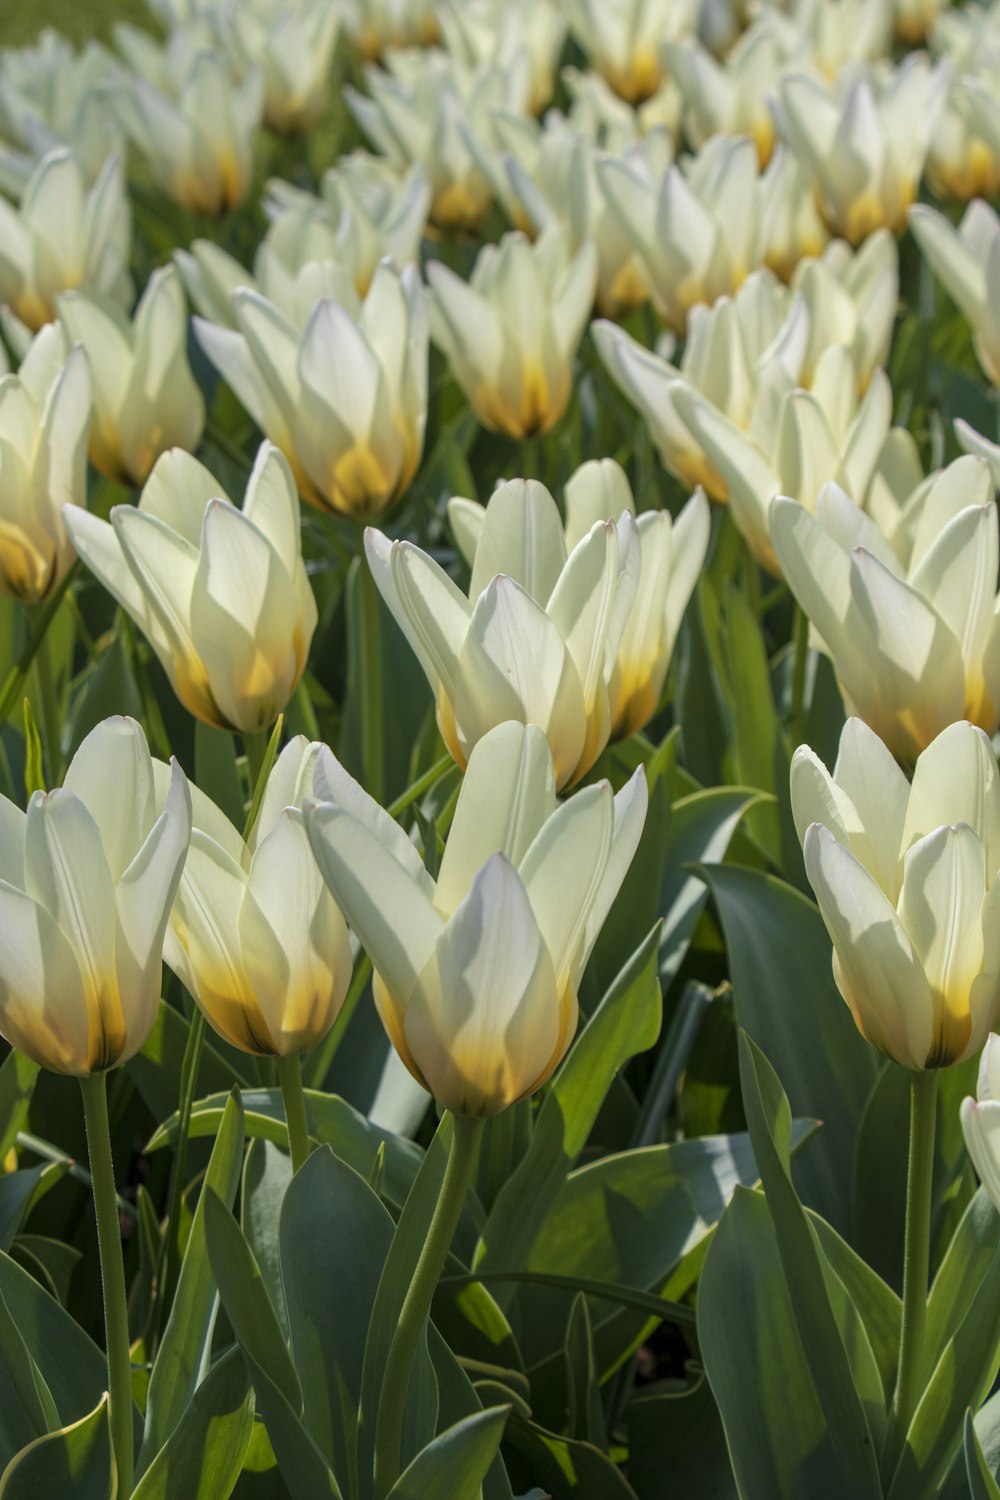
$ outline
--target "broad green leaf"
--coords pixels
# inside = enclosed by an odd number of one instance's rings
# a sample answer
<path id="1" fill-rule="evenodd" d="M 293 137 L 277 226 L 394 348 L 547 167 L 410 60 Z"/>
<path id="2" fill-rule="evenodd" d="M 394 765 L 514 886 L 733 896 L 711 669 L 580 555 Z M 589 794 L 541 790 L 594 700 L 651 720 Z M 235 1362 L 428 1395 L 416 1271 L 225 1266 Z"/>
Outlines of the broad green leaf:
<path id="1" fill-rule="evenodd" d="M 1000 1500 L 1000 1487 L 989 1468 L 976 1434 L 971 1411 L 966 1411 L 964 1434 L 965 1461 L 972 1500 Z"/>
<path id="2" fill-rule="evenodd" d="M 636 1500 L 635 1493 L 613 1460 L 591 1444 L 576 1441 L 547 1430 L 524 1415 L 515 1407 L 510 1413 L 504 1437 L 504 1455 L 514 1486 L 526 1489 L 539 1483 L 552 1495 L 562 1500 Z"/>
<path id="3" fill-rule="evenodd" d="M 0 1296 L 0 1463 L 5 1463 L 22 1448 L 61 1424 L 51 1396 L 4 1300 Z"/>
<path id="4" fill-rule="evenodd" d="M 769 1060 L 784 1085 L 794 1117 L 822 1120 L 822 1129 L 796 1161 L 795 1178 L 801 1198 L 846 1236 L 851 1236 L 854 1156 L 859 1123 L 880 1064 L 877 1052 L 861 1037 L 832 979 L 830 939 L 814 904 L 779 880 L 748 869 L 716 865 L 703 871 L 717 902 L 726 942 L 738 1021 Z"/>
<path id="5" fill-rule="evenodd" d="M 789 749 L 779 724 L 774 702 L 769 664 L 758 618 L 742 592 L 732 584 L 726 594 L 727 629 L 726 638 L 732 695 L 733 723 L 733 770 L 736 781 L 774 795 L 748 813 L 747 827 L 778 869 L 787 870 L 792 851 L 801 860 L 794 831 L 780 815 L 780 801 L 789 778 Z M 794 852 L 789 847 L 789 832 Z"/>
<path id="6" fill-rule="evenodd" d="M 442 1430 L 452 1427 L 465 1418 L 483 1411 L 483 1403 L 466 1370 L 453 1353 L 432 1322 L 428 1329 L 428 1348 L 437 1382 L 439 1401 L 438 1422 Z M 511 1486 L 501 1456 L 496 1454 L 483 1482 L 483 1500 L 512 1500 Z"/>
<path id="7" fill-rule="evenodd" d="M 479 1262 L 484 1270 L 524 1266 L 556 1195 L 583 1148 L 612 1081 L 627 1060 L 654 1045 L 660 1028 L 661 998 L 656 969 L 659 930 L 655 927 L 612 985 L 577 1040 L 539 1110 L 530 1146 L 517 1170 L 498 1195 L 482 1234 L 483 1251 Z"/>
<path id="8" fill-rule="evenodd" d="M 290 1155 L 268 1140 L 253 1140 L 245 1159 L 241 1196 L 241 1214 L 242 1226 L 266 1287 L 278 1321 L 286 1335 L 284 1298 L 281 1284 L 279 1236 L 280 1211 L 284 1196 L 292 1177 Z"/>
<path id="9" fill-rule="evenodd" d="M 498 1450 L 507 1416 L 507 1408 L 495 1407 L 465 1418 L 436 1437 L 416 1455 L 389 1492 L 389 1500 L 478 1500 L 484 1478 Z"/>
<path id="10" fill-rule="evenodd" d="M 147 1402 L 145 1430 L 137 1468 L 140 1477 L 177 1426 L 198 1385 L 209 1354 L 218 1303 L 218 1293 L 211 1272 L 204 1227 L 205 1194 L 210 1188 L 230 1207 L 235 1200 L 242 1166 L 244 1144 L 243 1113 L 238 1093 L 235 1089 L 224 1113 L 187 1243 L 167 1325 L 151 1372 Z"/>
<path id="11" fill-rule="evenodd" d="M 608 1446 L 599 1383 L 599 1373 L 595 1359 L 591 1326 L 586 1297 L 579 1291 L 572 1301 L 564 1348 L 567 1401 L 567 1433 L 571 1438 L 592 1443 L 603 1449 Z"/>
<path id="12" fill-rule="evenodd" d="M 837 1232 L 834 1228 L 812 1210 L 806 1210 L 808 1219 L 817 1238 L 827 1267 L 837 1280 L 856 1310 L 879 1371 L 885 1404 L 890 1402 L 896 1381 L 901 1320 L 901 1299 Z"/>
<path id="13" fill-rule="evenodd" d="M 1000 1219 L 985 1189 L 980 1188 L 967 1209 L 946 1252 L 930 1290 L 925 1337 L 926 1373 L 930 1372 L 964 1318 L 977 1295 L 985 1277 L 991 1274 L 1000 1236 Z"/>
<path id="14" fill-rule="evenodd" d="M 43 1163 L 35 1166 L 0 1175 L 0 1249 L 8 1252 L 29 1207 L 36 1199 L 40 1188 L 44 1191 L 65 1174 L 66 1166 L 60 1163 Z"/>
<path id="15" fill-rule="evenodd" d="M 640 1388 L 626 1410 L 628 1437 L 628 1478 L 639 1500 L 664 1500 L 664 1476 L 669 1474 L 670 1500 L 738 1500 L 719 1414 L 705 1375 L 699 1368 L 689 1365 L 690 1383 L 675 1381 Z"/>
<path id="16" fill-rule="evenodd" d="M 107 1416 L 107 1395 L 91 1413 L 72 1424 L 35 1440 L 12 1459 L 0 1478 L 0 1500 L 39 1500 L 43 1497 L 72 1496 L 72 1500 L 116 1500 L 117 1489 Z"/>
<path id="17" fill-rule="evenodd" d="M 244 819 L 244 799 L 238 770 L 235 738 L 233 734 L 198 721 L 194 725 L 194 760 L 196 784 L 225 814 L 236 828 L 242 828 Z"/>
<path id="18" fill-rule="evenodd" d="M 0 1067 L 0 1161 L 4 1160 L 15 1143 L 18 1132 L 25 1127 L 35 1086 L 40 1070 L 39 1066 L 13 1049 Z"/>
<path id="19" fill-rule="evenodd" d="M 672 804 L 665 850 L 665 866 L 659 909 L 663 916 L 660 944 L 659 973 L 664 987 L 675 976 L 682 963 L 708 896 L 704 882 L 687 868 L 693 864 L 723 861 L 739 822 L 759 801 L 759 793 L 745 787 L 714 787 L 707 790 L 692 791 Z"/>
<path id="20" fill-rule="evenodd" d="M 49 1292 L 9 1256 L 0 1254 L 0 1292 L 64 1424 L 72 1424 L 89 1414 L 107 1387 L 107 1366 L 104 1354 Z"/>
<path id="21" fill-rule="evenodd" d="M 180 1421 L 134 1491 L 135 1500 L 228 1500 L 239 1478 L 254 1424 L 254 1403 L 244 1360 L 238 1349 L 231 1349 L 210 1371 L 196 1391 Z"/>

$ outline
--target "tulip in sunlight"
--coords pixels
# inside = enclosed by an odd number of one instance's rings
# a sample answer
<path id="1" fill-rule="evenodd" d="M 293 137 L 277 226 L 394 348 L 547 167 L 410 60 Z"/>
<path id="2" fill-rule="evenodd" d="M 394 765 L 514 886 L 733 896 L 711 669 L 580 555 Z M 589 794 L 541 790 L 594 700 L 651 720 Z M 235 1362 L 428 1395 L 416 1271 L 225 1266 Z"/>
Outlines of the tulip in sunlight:
<path id="1" fill-rule="evenodd" d="M 808 875 L 833 944 L 833 973 L 861 1033 L 886 1056 L 913 1070 L 935 1069 L 957 1063 L 979 1051 L 1000 1013 L 1000 794 L 996 759 L 986 733 L 963 720 L 950 725 L 918 756 L 911 785 L 878 736 L 858 719 L 847 720 L 832 776 L 811 749 L 800 747 L 793 758 L 791 776 L 792 807 Z"/>
<path id="2" fill-rule="evenodd" d="M 585 788 L 558 806 L 550 750 L 539 728 L 507 722 L 493 729 L 473 750 L 436 881 L 401 828 L 348 775 L 328 750 L 319 752 L 315 802 L 305 803 L 304 819 L 320 870 L 373 962 L 375 1003 L 392 1044 L 415 1079 L 448 1110 L 472 1117 L 496 1114 L 540 1088 L 565 1055 L 577 1027 L 577 990 L 593 945 L 632 859 L 644 822 L 647 796 L 641 769 L 615 797 L 607 781 Z"/>
<path id="3" fill-rule="evenodd" d="M 86 737 L 71 762 L 61 789 L 33 794 L 26 813 L 0 795 L 0 1032 L 17 1050 L 55 1072 L 81 1077 L 115 1067 L 138 1053 L 152 1030 L 160 1004 L 162 953 L 169 912 L 180 878 L 191 830 L 191 797 L 186 779 L 175 761 L 165 773 L 162 810 L 157 814 L 153 767 L 144 733 L 137 722 L 125 717 L 104 720 Z"/>
<path id="4" fill-rule="evenodd" d="M 302 559 L 299 500 L 291 472 L 279 451 L 265 442 L 258 453 L 241 510 L 230 502 L 211 473 L 189 454 L 177 449 L 161 456 L 136 506 L 114 506 L 110 523 L 70 505 L 64 509 L 65 523 L 80 556 L 146 635 L 184 707 L 205 723 L 250 734 L 269 727 L 286 705 L 303 672 L 318 614 Z"/>
<path id="5" fill-rule="evenodd" d="M 409 542 L 392 541 L 371 527 L 366 533 L 366 552 L 377 586 L 423 668 L 434 693 L 440 730 L 451 755 L 464 767 L 475 744 L 493 727 L 509 719 L 538 725 L 546 734 L 553 754 L 557 788 L 569 786 L 585 775 L 607 743 L 612 729 L 611 682 L 639 583 L 642 545 L 631 513 L 594 524 L 568 554 L 562 520 L 552 495 L 537 481 L 511 480 L 497 488 L 488 503 L 476 549 L 468 598 L 426 552 Z"/>
<path id="6" fill-rule="evenodd" d="M 164 955 L 217 1032 L 235 1047 L 260 1055 L 287 1057 L 306 1051 L 324 1037 L 341 1009 L 353 964 L 346 924 L 317 867 L 299 810 L 304 797 L 312 794 L 314 769 L 321 746 L 300 736 L 287 745 L 273 766 L 249 843 L 205 794 L 194 791 L 192 840 L 171 916 Z M 166 780 L 167 766 L 156 764 L 158 784 Z"/>
<path id="7" fill-rule="evenodd" d="M 910 226 L 924 256 L 945 290 L 963 313 L 971 328 L 976 355 L 984 372 L 995 386 L 1000 386 L 1000 217 L 991 205 L 977 198 L 967 209 L 956 229 L 943 214 L 926 205 L 914 206 L 909 215 Z"/>
<path id="8" fill-rule="evenodd" d="M 987 1038 L 981 1057 L 975 1099 L 968 1097 L 963 1100 L 960 1109 L 961 1123 L 967 1149 L 978 1176 L 998 1211 L 1000 1213 L 1000 1036 L 992 1034 Z"/>

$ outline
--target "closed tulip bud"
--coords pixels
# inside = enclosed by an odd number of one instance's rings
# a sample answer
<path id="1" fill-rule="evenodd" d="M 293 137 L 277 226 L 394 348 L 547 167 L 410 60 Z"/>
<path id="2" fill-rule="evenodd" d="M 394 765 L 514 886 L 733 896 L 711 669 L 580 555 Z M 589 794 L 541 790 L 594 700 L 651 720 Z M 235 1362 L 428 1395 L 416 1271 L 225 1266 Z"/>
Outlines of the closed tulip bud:
<path id="1" fill-rule="evenodd" d="M 926 205 L 915 206 L 910 213 L 910 226 L 924 256 L 949 295 L 956 303 L 970 325 L 977 357 L 985 373 L 995 386 L 1000 386 L 1000 218 L 990 204 L 977 199 L 967 208 L 957 229 L 942 215 Z"/>
<path id="2" fill-rule="evenodd" d="M 876 369 L 886 364 L 898 305 L 899 281 L 899 258 L 896 240 L 888 230 L 879 230 L 869 236 L 855 252 L 843 240 L 831 241 L 821 257 L 802 261 L 791 279 L 792 289 L 801 293 L 808 310 L 810 340 L 800 383 L 811 386 L 822 351 L 834 344 L 844 346 L 852 355 L 859 391 L 865 391 Z"/>
<path id="3" fill-rule="evenodd" d="M 332 257 L 353 271 L 356 293 L 364 298 L 380 261 L 388 257 L 400 269 L 419 260 L 421 242 L 429 214 L 431 190 L 427 172 L 418 162 L 399 175 L 388 163 L 361 151 L 344 157 L 323 175 L 320 198 L 275 178 L 268 183 L 267 211 L 275 223 L 267 238 L 277 249 L 281 218 L 290 218 L 304 228 L 303 213 L 310 214 L 309 235 L 316 234 L 312 218 L 329 227 L 333 235 Z"/>
<path id="4" fill-rule="evenodd" d="M 751 135 L 762 167 L 769 161 L 774 143 L 774 121 L 768 97 L 777 84 L 789 53 L 788 37 L 770 15 L 754 22 L 743 34 L 722 64 L 696 39 L 666 44 L 665 57 L 684 102 L 682 122 L 686 137 L 695 150 L 701 149 L 713 135 Z"/>
<path id="5" fill-rule="evenodd" d="M 820 217 L 805 168 L 794 153 L 779 143 L 773 153 L 766 169 L 760 176 L 758 188 L 758 211 L 762 227 L 762 263 L 786 282 L 791 280 L 800 263 L 821 255 L 830 239 L 829 231 Z"/>
<path id="6" fill-rule="evenodd" d="M 965 1097 L 960 1108 L 960 1119 L 967 1149 L 978 1176 L 996 1208 L 1000 1213 L 1000 1037 L 994 1034 L 987 1037 L 980 1061 L 976 1099 Z"/>
<path id="7" fill-rule="evenodd" d="M 430 334 L 446 356 L 454 376 L 483 426 L 517 439 L 549 431 L 565 412 L 571 394 L 574 358 L 593 305 L 597 276 L 597 254 L 589 241 L 571 258 L 565 233 L 554 225 L 532 245 L 518 232 L 505 235 L 499 246 L 486 245 L 481 251 L 468 283 L 437 260 L 429 263 L 426 273 L 431 290 Z"/>
<path id="8" fill-rule="evenodd" d="M 232 294 L 245 287 L 269 302 L 298 330 L 304 330 L 318 302 L 324 298 L 354 304 L 356 279 L 354 268 L 338 259 L 336 238 L 329 224 L 316 214 L 301 210 L 281 216 L 256 251 L 253 275 L 241 263 L 210 240 L 193 240 L 190 250 L 176 249 L 173 256 L 190 300 L 204 319 L 224 327 L 237 328 Z"/>
<path id="9" fill-rule="evenodd" d="M 771 509 L 771 535 L 785 578 L 831 656 L 849 711 L 866 721 L 902 762 L 910 763 L 949 722 L 967 718 L 992 734 L 1000 719 L 1000 603 L 997 598 L 1000 539 L 990 471 L 981 460 L 966 456 L 920 487 L 902 513 L 893 546 L 866 514 L 834 485 L 823 492 L 814 517 L 797 503 L 778 498 Z"/>
<path id="10" fill-rule="evenodd" d="M 760 403 L 755 428 L 747 435 L 694 391 L 678 383 L 673 392 L 674 406 L 727 484 L 732 517 L 755 559 L 775 577 L 782 577 L 781 564 L 769 531 L 769 506 L 775 495 L 789 496 L 808 512 L 815 512 L 821 490 L 830 482 L 840 485 L 858 505 L 862 504 L 890 432 L 892 394 L 886 374 L 878 370 L 859 401 L 854 362 L 848 350 L 835 344 L 821 355 L 810 390 L 779 385 L 779 371 L 772 370 L 773 384 L 768 401 Z"/>
<path id="11" fill-rule="evenodd" d="M 322 878 L 310 848 L 300 810 L 304 796 L 312 795 L 314 766 L 321 746 L 300 736 L 287 745 L 273 766 L 249 843 L 210 800 L 195 791 L 191 843 L 171 917 L 164 955 L 215 1030 L 230 1044 L 256 1055 L 284 1057 L 299 1054 L 321 1041 L 338 1015 L 348 988 L 353 963 L 346 923 Z"/>
<path id="12" fill-rule="evenodd" d="M 50 597 L 64 577 L 75 555 L 63 522 L 61 509 L 64 504 L 86 505 L 87 437 L 92 415 L 91 385 L 87 357 L 79 346 L 68 352 L 59 326 L 47 324 L 33 341 L 17 374 L 0 377 L 0 592 L 33 605 Z"/>
<path id="13" fill-rule="evenodd" d="M 967 201 L 977 197 L 990 198 L 1000 189 L 1000 107 L 996 102 L 997 68 L 995 49 L 991 57 L 988 53 L 983 76 L 952 75 L 945 99 L 929 148 L 926 171 L 927 182 L 937 198 Z"/>
<path id="14" fill-rule="evenodd" d="M 920 1071 L 955 1064 L 979 1051 L 1000 1013 L 1000 792 L 996 760 L 986 734 L 964 721 L 951 724 L 918 756 L 911 786 L 879 738 L 858 719 L 847 720 L 833 776 L 810 750 L 801 746 L 792 758 L 791 807 L 804 852 L 806 870 L 833 944 L 833 977 L 862 1034 L 882 1053 L 905 1067 Z"/>
<path id="15" fill-rule="evenodd" d="M 546 734 L 554 757 L 557 786 L 561 789 L 581 779 L 607 744 L 612 725 L 609 686 L 638 585 L 641 549 L 634 519 L 626 510 L 617 521 L 596 523 L 568 554 L 557 504 L 542 484 L 516 479 L 496 489 L 481 522 L 468 599 L 431 557 L 409 542 L 392 542 L 373 528 L 366 531 L 366 553 L 379 590 L 423 667 L 435 696 L 439 728 L 452 755 L 464 768 L 474 745 L 492 728 L 508 719 L 537 724 Z"/>
<path id="16" fill-rule="evenodd" d="M 631 236 L 657 311 L 672 329 L 683 334 L 689 312 L 696 303 L 713 304 L 720 296 L 733 294 L 751 271 L 763 263 L 764 227 L 758 211 L 758 168 L 756 148 L 748 137 L 716 137 L 684 168 L 669 164 L 657 180 L 645 173 L 636 160 L 605 159 L 598 165 L 602 184 L 609 200 Z"/>
<path id="17" fill-rule="evenodd" d="M 357 518 L 379 516 L 404 494 L 419 466 L 426 418 L 428 353 L 425 294 L 415 266 L 400 272 L 385 262 L 378 269 L 362 305 L 344 288 L 344 301 L 319 300 L 301 334 L 277 308 L 252 290 L 238 290 L 231 299 L 238 332 L 195 319 L 198 341 L 266 436 L 282 450 L 292 467 L 302 495 L 316 507 Z"/>
<path id="18" fill-rule="evenodd" d="M 943 102 L 946 77 L 940 66 L 933 70 L 924 56 L 910 55 L 883 84 L 873 75 L 853 74 L 842 95 L 831 91 L 807 75 L 787 75 L 781 83 L 778 122 L 781 134 L 802 161 L 811 179 L 819 210 L 831 231 L 856 245 L 881 226 L 900 234 L 906 228 L 906 212 L 916 195 L 932 133 Z"/>
<path id="19" fill-rule="evenodd" d="M 689 490 L 701 485 L 714 501 L 727 501 L 730 487 L 698 438 L 682 418 L 673 399 L 679 383 L 697 392 L 742 433 L 759 426 L 758 409 L 773 400 L 774 393 L 799 383 L 809 341 L 809 318 L 803 297 L 795 298 L 765 269 L 751 275 L 733 298 L 723 297 L 710 308 L 700 304 L 691 310 L 683 355 L 678 367 L 657 355 L 612 324 L 600 320 L 591 325 L 592 338 L 611 377 L 644 418 L 663 465 Z"/>
<path id="20" fill-rule="evenodd" d="M 572 0 L 570 11 L 570 29 L 591 64 L 620 97 L 633 104 L 649 98 L 659 88 L 664 76 L 662 49 L 664 42 L 692 35 L 698 29 L 699 0 L 625 0 Z"/>
<path id="21" fill-rule="evenodd" d="M 103 720 L 86 738 L 73 758 L 61 789 L 33 794 L 26 814 L 0 795 L 0 1031 L 13 1047 L 44 1067 L 65 1075 L 86 1076 L 124 1063 L 142 1048 L 154 1026 L 159 1008 L 164 935 L 191 833 L 191 797 L 184 775 L 172 761 L 159 816 L 151 760 L 142 727 L 129 718 Z"/>
<path id="22" fill-rule="evenodd" d="M 328 102 L 330 73 L 340 22 L 340 11 L 333 6 L 262 8 L 247 5 L 231 7 L 224 15 L 222 30 L 227 49 L 243 77 L 259 68 L 263 79 L 263 119 L 267 127 L 286 137 L 309 130 L 318 122 Z"/>
<path id="23" fill-rule="evenodd" d="M 634 854 L 645 816 L 646 786 L 640 770 L 616 797 L 606 781 L 587 788 L 557 807 L 551 756 L 541 730 L 505 722 L 479 743 L 471 757 L 436 882 L 403 831 L 348 775 L 328 751 L 321 752 L 316 774 L 316 802 L 306 803 L 304 817 L 317 863 L 373 962 L 375 1003 L 392 1044 L 413 1076 L 444 1107 L 462 1116 L 494 1115 L 541 1087 L 569 1048 L 578 1022 L 577 990 L 590 953 Z"/>
<path id="24" fill-rule="evenodd" d="M 181 206 L 193 212 L 217 216 L 229 213 L 243 202 L 252 181 L 255 143 L 263 109 L 263 81 L 259 70 L 253 69 L 238 83 L 225 57 L 205 44 L 198 33 L 175 32 L 162 59 L 147 57 L 148 39 L 140 53 L 132 47 L 129 59 L 140 71 L 133 77 L 126 112 L 128 130 L 164 190 Z M 120 46 L 130 30 L 119 26 L 115 33 Z"/>
<path id="25" fill-rule="evenodd" d="M 131 299 L 132 285 L 128 271 L 131 240 L 131 220 L 120 161 L 109 160 L 95 185 L 88 190 L 81 168 L 68 149 L 58 149 L 44 158 L 31 176 L 18 209 L 0 198 L 0 299 L 27 329 L 34 331 L 55 318 L 58 294 L 77 287 L 104 295 L 124 305 Z"/>
<path id="26" fill-rule="evenodd" d="M 144 483 L 159 455 L 171 447 L 196 448 L 206 420 L 204 402 L 187 360 L 187 309 L 176 269 L 168 266 L 153 272 L 130 323 L 109 304 L 77 291 L 59 298 L 59 319 L 70 342 L 82 344 L 90 363 L 94 401 L 94 419 L 90 439 L 90 458 L 96 468 L 112 479 L 137 488 Z"/>
<path id="27" fill-rule="evenodd" d="M 889 57 L 892 45 L 893 0 L 822 0 L 798 0 L 788 23 L 791 49 L 801 49 L 811 69 L 832 81 L 836 80 L 853 64 L 877 62 Z"/>
<path id="28" fill-rule="evenodd" d="M 146 635 L 183 705 L 202 722 L 251 734 L 271 725 L 292 696 L 304 669 L 318 614 L 302 561 L 299 502 L 292 474 L 279 452 L 265 442 L 258 453 L 241 511 L 227 499 L 212 474 L 190 455 L 177 449 L 160 457 L 136 507 L 123 505 L 112 508 L 110 524 L 72 506 L 63 511 L 67 528 L 81 557 Z"/>

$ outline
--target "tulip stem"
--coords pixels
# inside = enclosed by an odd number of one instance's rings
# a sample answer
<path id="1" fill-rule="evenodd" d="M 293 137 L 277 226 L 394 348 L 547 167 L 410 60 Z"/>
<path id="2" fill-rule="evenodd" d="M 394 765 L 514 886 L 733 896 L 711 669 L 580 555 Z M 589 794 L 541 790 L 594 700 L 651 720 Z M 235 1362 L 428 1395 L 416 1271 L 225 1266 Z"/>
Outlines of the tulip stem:
<path id="1" fill-rule="evenodd" d="M 384 1500 L 400 1475 L 404 1416 L 413 1366 L 419 1344 L 474 1171 L 483 1119 L 453 1115 L 451 1148 L 435 1210 L 407 1292 L 391 1342 L 376 1420 L 374 1459 L 374 1500 Z"/>
<path id="2" fill-rule="evenodd" d="M 299 1054 L 277 1058 L 277 1068 L 284 1106 L 293 1174 L 304 1164 L 310 1155 L 311 1149 Z"/>
<path id="3" fill-rule="evenodd" d="M 912 1073 L 903 1284 L 902 1319 L 897 1377 L 890 1426 L 890 1473 L 895 1467 L 904 1448 L 907 1433 L 922 1390 L 924 1347 L 929 1271 L 930 1234 L 937 1098 L 937 1075 L 933 1070 Z"/>
<path id="4" fill-rule="evenodd" d="M 46 754 L 48 778 L 47 784 L 50 788 L 58 786 L 61 778 L 62 767 L 60 719 L 55 688 L 50 637 L 46 629 L 38 641 L 33 667 Z"/>
<path id="5" fill-rule="evenodd" d="M 106 1072 L 99 1072 L 80 1078 L 96 1218 L 104 1304 L 109 1388 L 109 1426 L 117 1470 L 119 1496 L 131 1496 L 133 1485 L 133 1411 L 126 1289 L 119 1217 L 116 1197 L 106 1090 Z"/>
<path id="6" fill-rule="evenodd" d="M 384 799 L 384 737 L 381 647 L 381 630 L 378 589 L 365 553 L 363 528 L 358 527 L 358 581 L 361 592 L 361 607 L 357 662 L 359 670 L 362 711 L 361 734 L 365 788 L 376 802 L 382 803 Z"/>
<path id="7" fill-rule="evenodd" d="M 796 602 L 793 627 L 793 656 L 790 723 L 794 748 L 804 740 L 805 694 L 809 644 L 809 620 L 804 610 Z"/>

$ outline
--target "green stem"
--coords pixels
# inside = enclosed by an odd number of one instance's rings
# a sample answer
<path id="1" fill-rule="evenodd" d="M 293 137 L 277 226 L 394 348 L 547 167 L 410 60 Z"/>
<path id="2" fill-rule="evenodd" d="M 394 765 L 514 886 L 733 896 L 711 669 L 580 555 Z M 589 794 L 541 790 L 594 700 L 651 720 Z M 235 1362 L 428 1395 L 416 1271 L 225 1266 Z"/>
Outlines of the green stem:
<path id="1" fill-rule="evenodd" d="M 384 736 L 380 616 L 378 590 L 364 550 L 363 528 L 359 527 L 357 539 L 361 596 L 361 625 L 358 656 L 362 705 L 362 759 L 366 789 L 376 802 L 384 801 Z"/>
<path id="2" fill-rule="evenodd" d="M 520 477 L 527 479 L 540 479 L 540 454 L 541 440 L 536 433 L 522 440 L 520 447 Z"/>
<path id="3" fill-rule="evenodd" d="M 308 1125 L 299 1054 L 277 1058 L 277 1068 L 284 1106 L 293 1174 L 305 1163 L 311 1151 Z"/>
<path id="4" fill-rule="evenodd" d="M 47 784 L 50 788 L 58 786 L 62 776 L 61 725 L 54 678 L 50 637 L 47 629 L 40 634 L 33 664 L 35 682 L 41 717 L 41 727 L 45 746 L 48 776 Z"/>
<path id="5" fill-rule="evenodd" d="M 106 1091 L 106 1073 L 100 1072 L 80 1078 L 97 1226 L 104 1304 L 109 1386 L 109 1424 L 118 1477 L 118 1493 L 124 1497 L 133 1494 L 133 1424 L 130 1356 L 126 1291 L 119 1217 L 117 1209 Z"/>
<path id="6" fill-rule="evenodd" d="M 906 1436 L 922 1390 L 925 1332 L 929 1271 L 930 1234 L 937 1097 L 937 1075 L 933 1070 L 912 1073 L 901 1333 L 897 1377 L 891 1417 L 891 1468 L 895 1467 L 904 1447 Z"/>
<path id="7" fill-rule="evenodd" d="M 452 1115 L 453 1132 L 449 1157 L 433 1217 L 410 1284 L 390 1346 L 376 1422 L 374 1472 L 375 1500 L 385 1500 L 400 1474 L 403 1423 L 410 1378 L 421 1335 L 429 1314 L 433 1295 L 443 1269 L 474 1169 L 483 1119 Z"/>
<path id="8" fill-rule="evenodd" d="M 792 676 L 790 726 L 794 743 L 793 748 L 804 740 L 804 732 L 806 671 L 808 660 L 809 618 L 797 602 L 794 615 L 793 632 L 794 650 Z"/>
<path id="9" fill-rule="evenodd" d="M 250 803 L 253 803 L 258 782 L 270 741 L 271 730 L 267 729 L 251 733 L 246 733 L 242 736 L 249 778 L 249 791 Z"/>
<path id="10" fill-rule="evenodd" d="M 167 1205 L 166 1233 L 157 1273 L 157 1293 L 159 1308 L 157 1323 L 159 1333 L 166 1327 L 171 1287 L 175 1270 L 180 1261 L 180 1235 L 181 1205 L 185 1182 L 190 1125 L 206 1030 L 206 1020 L 201 1010 L 196 1005 L 190 1025 L 181 1067 L 177 1137 Z"/>
<path id="11" fill-rule="evenodd" d="M 8 674 L 0 691 L 0 727 L 6 724 L 15 705 L 20 699 L 24 681 L 52 621 L 79 568 L 79 564 L 74 562 L 53 595 L 45 603 L 29 611 L 29 632 L 27 640 L 17 660 Z"/>

